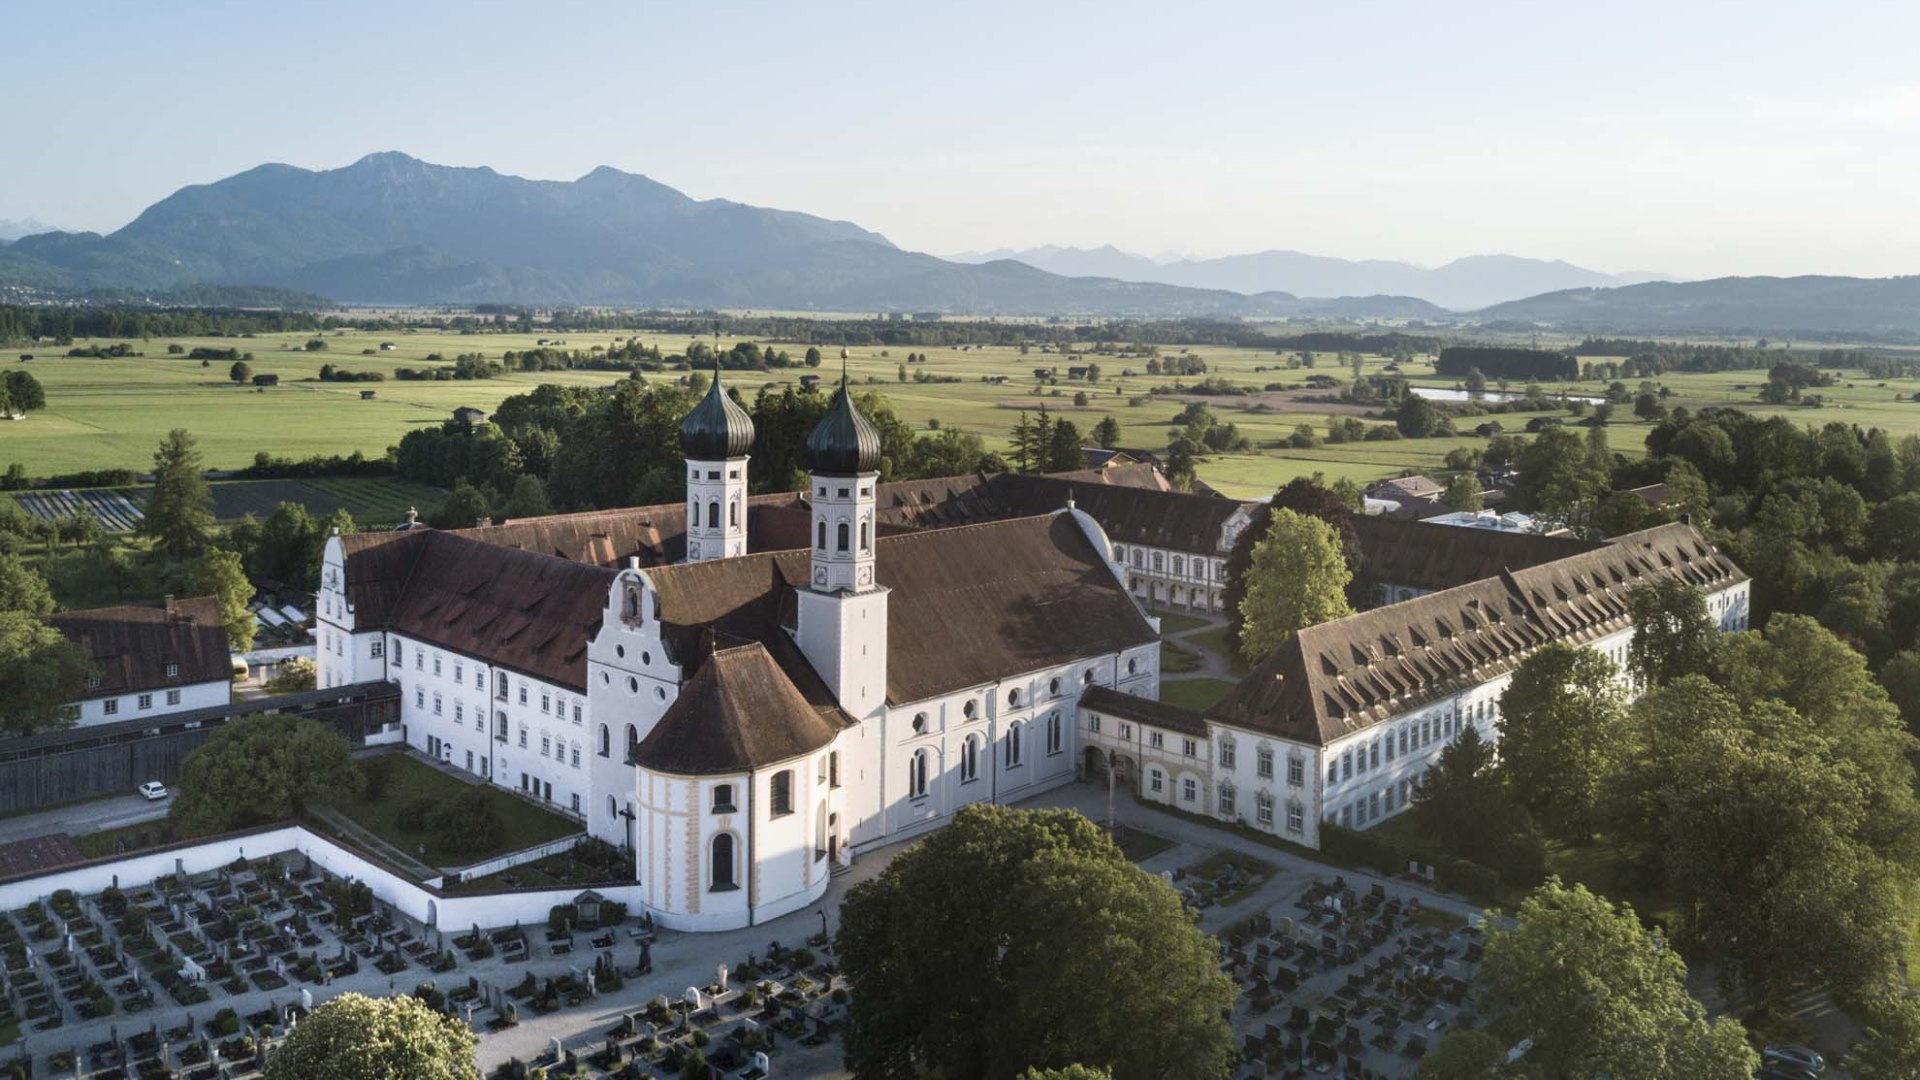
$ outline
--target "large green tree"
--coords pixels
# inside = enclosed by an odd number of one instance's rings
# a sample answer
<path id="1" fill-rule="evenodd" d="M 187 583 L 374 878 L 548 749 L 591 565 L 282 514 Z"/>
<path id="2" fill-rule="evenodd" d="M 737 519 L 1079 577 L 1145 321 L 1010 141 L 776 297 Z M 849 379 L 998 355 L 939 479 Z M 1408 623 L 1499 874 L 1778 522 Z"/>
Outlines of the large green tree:
<path id="1" fill-rule="evenodd" d="M 353 763 L 347 743 L 325 722 L 289 715 L 267 714 L 242 717 L 217 730 L 183 761 L 179 789 L 168 816 L 179 831 L 187 835 L 203 835 L 276 822 L 297 816 L 303 809 L 353 799 L 364 787 L 364 777 Z"/>
<path id="2" fill-rule="evenodd" d="M 1422 832 L 1449 852 L 1496 870 L 1512 884 L 1537 881 L 1544 864 L 1544 847 L 1529 814 L 1515 803 L 1495 768 L 1494 750 L 1473 724 L 1466 724 L 1417 785 L 1413 815 Z"/>
<path id="3" fill-rule="evenodd" d="M 1856 1080 L 1920 1080 L 1920 998 L 1898 988 L 1890 988 L 1867 996 L 1860 1010 L 1865 1016 L 1861 1041 L 1846 1056 L 1844 1064 Z"/>
<path id="4" fill-rule="evenodd" d="M 412 995 L 378 998 L 348 992 L 316 1007 L 269 1055 L 264 1073 L 265 1080 L 478 1080 L 476 1037 L 469 1025 L 439 1012 Z"/>
<path id="5" fill-rule="evenodd" d="M 1325 484 L 1323 476 L 1317 473 L 1309 477 L 1296 477 L 1276 490 L 1265 505 L 1256 509 L 1248 526 L 1242 530 L 1228 556 L 1223 604 L 1228 618 L 1227 641 L 1238 652 L 1244 624 L 1241 609 L 1254 550 L 1266 537 L 1271 527 L 1273 511 L 1283 508 L 1316 517 L 1334 527 L 1340 533 L 1343 554 L 1351 573 L 1359 575 L 1363 561 L 1353 520 L 1358 502 L 1348 503 L 1348 492 L 1339 487 Z M 1364 602 L 1354 581 L 1349 581 L 1348 604 L 1358 605 Z"/>
<path id="6" fill-rule="evenodd" d="M 256 626 L 255 617 L 250 605 L 254 590 L 246 574 L 239 554 L 219 548 L 208 548 L 195 563 L 192 576 L 192 588 L 197 595 L 212 595 L 218 600 L 230 650 L 236 653 L 244 653 L 252 648 Z"/>
<path id="7" fill-rule="evenodd" d="M 1485 1031 L 1472 1028 L 1456 1028 L 1445 1035 L 1430 1053 L 1420 1060 L 1416 1074 L 1419 1080 L 1495 1080 L 1506 1057 L 1507 1049 L 1500 1039 Z"/>
<path id="8" fill-rule="evenodd" d="M 1195 926 L 1171 888 L 1132 864 L 1094 823 L 1072 810 L 1017 810 L 976 803 L 959 812 L 951 824 L 899 855 L 878 877 L 852 888 L 842 909 L 838 945 L 844 971 L 859 988 L 848 1015 L 847 1062 L 856 1077 L 946 1076 L 1009 1080 L 1029 1068 L 1059 1068 L 1076 1064 L 1109 1069 L 1118 1080 L 1225 1077 L 1237 1061 L 1233 1035 L 1222 1016 L 1236 992 L 1219 968 L 1217 943 Z"/>
<path id="9" fill-rule="evenodd" d="M 1686 966 L 1676 952 L 1644 928 L 1629 906 L 1617 907 L 1578 884 L 1569 888 L 1552 878 L 1522 902 L 1510 928 L 1498 919 L 1489 921 L 1481 972 L 1482 1006 L 1496 1028 L 1514 1040 L 1530 1036 L 1534 1044 L 1512 1069 L 1519 1076 L 1545 1078 L 1609 1076 L 1647 1080 L 1748 1080 L 1759 1062 L 1738 1022 L 1728 1017 L 1709 1021 L 1701 1004 L 1685 991 Z"/>
<path id="10" fill-rule="evenodd" d="M 1686 674 L 1705 674 L 1712 669 L 1721 634 L 1707 610 L 1705 594 L 1699 589 L 1677 578 L 1664 578 L 1632 588 L 1627 596 L 1634 634 L 1628 650 L 1628 671 L 1644 686 L 1660 686 Z"/>
<path id="11" fill-rule="evenodd" d="M 33 616 L 44 616 L 52 612 L 55 605 L 51 590 L 43 577 L 17 555 L 0 552 L 0 612 L 9 611 L 21 612 Z"/>
<path id="12" fill-rule="evenodd" d="M 154 456 L 155 483 L 139 530 L 143 535 L 153 538 L 161 551 L 177 560 L 187 560 L 199 554 L 206 546 L 214 522 L 212 493 L 202 473 L 202 460 L 193 438 L 185 429 L 173 429 L 162 442 Z"/>
<path id="13" fill-rule="evenodd" d="M 68 727 L 74 722 L 66 707 L 85 696 L 88 681 L 97 671 L 83 650 L 29 612 L 0 610 L 0 735 L 25 735 Z"/>
<path id="14" fill-rule="evenodd" d="M 1598 824 L 1605 783 L 1617 763 L 1624 735 L 1624 698 L 1613 663 L 1596 651 L 1555 641 L 1539 649 L 1517 668 L 1501 699 L 1499 720 L 1501 776 L 1519 804 L 1532 813 L 1549 835 L 1569 841 L 1586 840 Z"/>
<path id="15" fill-rule="evenodd" d="M 1242 619 L 1241 654 L 1254 663 L 1275 651 L 1298 629 L 1352 614 L 1345 595 L 1351 577 L 1338 530 L 1320 519 L 1285 508 L 1274 510 L 1266 536 L 1254 548 L 1239 609 Z"/>

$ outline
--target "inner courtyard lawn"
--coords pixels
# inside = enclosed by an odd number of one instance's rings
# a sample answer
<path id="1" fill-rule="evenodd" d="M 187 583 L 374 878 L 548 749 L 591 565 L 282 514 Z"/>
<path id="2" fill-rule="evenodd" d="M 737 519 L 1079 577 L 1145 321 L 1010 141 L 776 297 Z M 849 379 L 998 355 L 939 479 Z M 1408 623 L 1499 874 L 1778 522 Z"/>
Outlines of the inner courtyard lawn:
<path id="1" fill-rule="evenodd" d="M 432 841 L 417 807 L 442 805 L 473 786 L 407 754 L 391 753 L 362 758 L 356 762 L 368 780 L 365 796 L 334 805 L 334 810 L 402 852 L 435 867 L 468 865 L 583 831 L 580 823 L 491 785 L 481 785 L 504 825 L 500 842 L 484 853 L 453 852 Z"/>

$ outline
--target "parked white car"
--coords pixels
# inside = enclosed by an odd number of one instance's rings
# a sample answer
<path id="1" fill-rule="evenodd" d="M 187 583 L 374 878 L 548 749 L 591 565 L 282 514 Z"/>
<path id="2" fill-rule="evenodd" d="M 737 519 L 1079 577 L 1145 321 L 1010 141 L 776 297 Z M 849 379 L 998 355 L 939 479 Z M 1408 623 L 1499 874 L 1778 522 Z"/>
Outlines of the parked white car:
<path id="1" fill-rule="evenodd" d="M 139 786 L 139 793 L 149 801 L 159 801 L 168 798 L 170 793 L 165 785 L 158 781 L 148 781 Z"/>

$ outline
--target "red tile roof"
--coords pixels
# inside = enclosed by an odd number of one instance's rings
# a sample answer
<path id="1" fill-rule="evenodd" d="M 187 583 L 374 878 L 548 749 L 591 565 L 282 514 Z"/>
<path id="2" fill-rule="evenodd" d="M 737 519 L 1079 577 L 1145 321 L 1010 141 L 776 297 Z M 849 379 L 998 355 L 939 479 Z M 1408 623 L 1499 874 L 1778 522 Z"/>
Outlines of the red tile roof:
<path id="1" fill-rule="evenodd" d="M 98 667 L 101 685 L 88 691 L 89 696 L 153 690 L 214 681 L 226 682 L 232 678 L 232 660 L 218 599 L 199 597 L 153 604 L 138 604 L 54 613 L 46 621 L 81 648 Z M 176 665 L 175 674 L 168 676 L 167 665 Z"/>

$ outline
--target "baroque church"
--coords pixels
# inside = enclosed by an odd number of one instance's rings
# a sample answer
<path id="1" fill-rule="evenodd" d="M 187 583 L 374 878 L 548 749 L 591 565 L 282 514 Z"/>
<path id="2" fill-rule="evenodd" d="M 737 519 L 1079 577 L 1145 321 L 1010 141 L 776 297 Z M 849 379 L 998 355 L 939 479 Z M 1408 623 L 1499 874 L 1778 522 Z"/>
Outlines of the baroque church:
<path id="1" fill-rule="evenodd" d="M 1145 604 L 1219 611 L 1228 554 L 1259 506 L 1172 491 L 1144 464 L 1057 476 L 991 474 L 880 484 L 880 436 L 842 384 L 806 445 L 807 491 L 749 496 L 753 425 L 716 376 L 681 428 L 688 497 L 680 504 L 567 514 L 447 531 L 419 527 L 330 537 L 323 560 L 317 634 L 320 686 L 389 681 L 402 689 L 402 721 L 393 740 L 578 818 L 590 833 L 630 852 L 652 916 L 670 928 L 719 930 L 755 924 L 811 905 L 861 852 L 933 829 L 967 803 L 1016 801 L 1082 777 L 1110 779 L 1146 799 L 1317 846 L 1322 823 L 1363 829 L 1406 809 L 1413 783 L 1467 723 L 1494 738 L 1498 696 L 1517 663 L 1547 640 L 1569 640 L 1623 659 L 1631 635 L 1625 593 L 1638 582 L 1674 575 L 1701 587 L 1725 630 L 1745 627 L 1747 578 L 1689 524 L 1671 524 L 1601 543 L 1357 517 L 1360 581 L 1379 606 L 1300 632 L 1204 715 L 1159 702 L 1159 626 Z"/>

